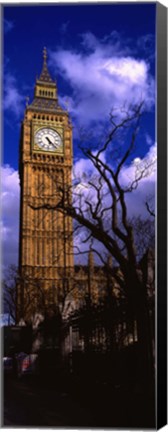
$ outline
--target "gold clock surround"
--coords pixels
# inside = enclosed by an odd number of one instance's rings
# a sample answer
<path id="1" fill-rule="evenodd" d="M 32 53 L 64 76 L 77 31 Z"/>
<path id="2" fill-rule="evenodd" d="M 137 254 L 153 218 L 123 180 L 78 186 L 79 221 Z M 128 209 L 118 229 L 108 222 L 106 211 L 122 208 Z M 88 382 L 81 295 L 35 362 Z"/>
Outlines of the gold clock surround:
<path id="1" fill-rule="evenodd" d="M 38 152 L 47 153 L 47 148 L 45 151 L 44 149 L 39 147 L 37 143 L 35 138 L 37 133 L 40 131 L 42 131 L 44 129 L 49 129 L 53 131 L 60 136 L 61 140 L 61 145 L 57 148 L 48 151 L 50 155 L 51 154 L 58 154 L 62 155 L 64 152 L 64 132 L 62 126 L 54 125 L 48 122 L 48 123 L 43 122 L 37 123 L 33 122 L 32 127 L 32 151 Z"/>

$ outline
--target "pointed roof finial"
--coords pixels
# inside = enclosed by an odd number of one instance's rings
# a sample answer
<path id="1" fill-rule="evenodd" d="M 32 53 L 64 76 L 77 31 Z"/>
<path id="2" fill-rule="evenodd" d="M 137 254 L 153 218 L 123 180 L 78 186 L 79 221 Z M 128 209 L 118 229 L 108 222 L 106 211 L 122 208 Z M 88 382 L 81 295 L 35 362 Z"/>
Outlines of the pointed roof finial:
<path id="1" fill-rule="evenodd" d="M 47 51 L 46 47 L 44 47 L 43 52 L 43 58 L 45 62 L 47 58 Z"/>
<path id="2" fill-rule="evenodd" d="M 46 47 L 44 47 L 43 52 L 43 65 L 41 74 L 38 80 L 39 81 L 41 81 L 47 83 L 54 83 L 54 81 L 52 79 L 48 70 L 47 63 L 47 51 Z"/>

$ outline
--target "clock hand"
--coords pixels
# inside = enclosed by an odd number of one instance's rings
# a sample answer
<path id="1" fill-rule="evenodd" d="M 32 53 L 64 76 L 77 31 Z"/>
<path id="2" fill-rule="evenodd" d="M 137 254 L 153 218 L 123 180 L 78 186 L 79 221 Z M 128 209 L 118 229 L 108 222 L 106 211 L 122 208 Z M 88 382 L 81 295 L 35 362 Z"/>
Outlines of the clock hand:
<path id="1" fill-rule="evenodd" d="M 49 138 L 47 137 L 45 138 L 48 140 L 49 144 L 52 144 L 53 146 L 53 144 Z"/>
<path id="2" fill-rule="evenodd" d="M 57 148 L 57 143 L 54 143 L 50 140 L 48 136 L 45 138 L 48 140 L 49 144 L 50 144 L 56 148 Z"/>
<path id="3" fill-rule="evenodd" d="M 50 144 L 56 148 L 57 148 L 57 144 L 53 143 L 48 137 L 45 138 L 48 140 L 49 144 Z"/>

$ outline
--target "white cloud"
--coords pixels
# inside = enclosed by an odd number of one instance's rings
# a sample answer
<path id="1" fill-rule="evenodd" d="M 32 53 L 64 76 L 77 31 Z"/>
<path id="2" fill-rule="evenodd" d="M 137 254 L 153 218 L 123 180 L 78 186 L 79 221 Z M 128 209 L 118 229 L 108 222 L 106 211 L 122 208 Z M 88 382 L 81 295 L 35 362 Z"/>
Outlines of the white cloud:
<path id="1" fill-rule="evenodd" d="M 57 69 L 70 85 L 72 89 L 72 100 L 70 97 L 70 106 L 72 113 L 79 122 L 86 125 L 93 121 L 99 121 L 108 115 L 112 107 L 122 107 L 125 102 L 128 104 L 137 103 L 141 100 L 145 100 L 146 107 L 150 108 L 154 101 L 154 80 L 150 74 L 148 62 L 144 59 L 136 58 L 125 50 L 121 51 L 121 46 L 116 44 L 114 49 L 110 48 L 109 41 L 100 43 L 93 34 L 87 33 L 83 38 L 85 47 L 87 45 L 88 50 L 77 52 L 70 50 L 59 49 L 55 52 L 50 52 L 50 59 L 53 66 Z"/>
<path id="2" fill-rule="evenodd" d="M 5 75 L 4 80 L 4 110 L 6 110 L 10 111 L 18 118 L 20 115 L 22 113 L 25 99 L 23 95 L 20 93 L 16 80 L 14 76 L 9 73 Z"/>
<path id="3" fill-rule="evenodd" d="M 82 176 L 86 175 L 87 177 L 91 174 L 93 173 L 93 165 L 91 161 L 85 158 L 80 158 L 79 160 L 78 158 L 74 164 L 74 168 L 73 170 L 74 174 L 74 178 L 78 178 L 78 176 L 81 180 L 81 176 Z"/>
<path id="4" fill-rule="evenodd" d="M 6 166 L 1 167 L 1 202 L 2 214 L 1 229 L 2 249 L 2 253 L 3 263 L 5 267 L 11 264 L 17 264 L 18 256 L 18 242 L 19 220 L 19 193 L 20 193 L 18 172 L 8 165 L 4 165 Z"/>

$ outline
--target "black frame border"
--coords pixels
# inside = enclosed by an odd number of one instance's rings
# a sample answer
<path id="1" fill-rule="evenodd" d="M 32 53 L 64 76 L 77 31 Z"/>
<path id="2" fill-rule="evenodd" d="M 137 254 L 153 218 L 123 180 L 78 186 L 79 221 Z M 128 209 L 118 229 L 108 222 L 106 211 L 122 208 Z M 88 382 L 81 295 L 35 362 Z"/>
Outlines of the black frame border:
<path id="1" fill-rule="evenodd" d="M 156 403 L 156 427 L 159 429 L 167 424 L 167 71 L 167 8 L 160 3 L 156 3 L 156 9 L 157 53 L 157 133 L 157 144 L 158 164 L 157 171 L 158 175 L 157 184 L 157 279 L 156 277 L 157 284 L 156 325 L 157 323 L 156 333 L 157 351 L 156 356 L 157 360 L 156 364 L 157 368 L 156 375 L 157 390 L 156 394 L 157 398 Z"/>

